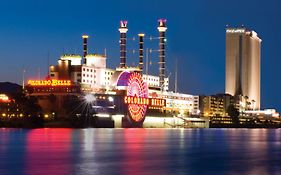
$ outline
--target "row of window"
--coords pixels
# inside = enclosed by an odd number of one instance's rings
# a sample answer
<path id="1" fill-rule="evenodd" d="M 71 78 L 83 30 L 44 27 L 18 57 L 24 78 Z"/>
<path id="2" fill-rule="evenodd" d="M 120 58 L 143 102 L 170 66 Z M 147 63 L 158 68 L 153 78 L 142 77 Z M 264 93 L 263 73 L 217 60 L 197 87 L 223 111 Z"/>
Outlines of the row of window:
<path id="1" fill-rule="evenodd" d="M 93 83 L 93 81 L 95 85 L 96 83 L 96 81 L 89 80 L 85 80 L 84 78 L 83 83 Z"/>
<path id="2" fill-rule="evenodd" d="M 93 69 L 95 74 L 96 72 L 96 70 L 95 69 L 87 68 L 83 68 L 83 71 L 86 72 L 93 72 Z M 105 74 L 112 75 L 113 75 L 113 72 L 105 72 Z"/>
<path id="3" fill-rule="evenodd" d="M 93 72 L 93 70 L 94 69 L 84 68 L 83 67 L 83 71 L 89 72 Z M 97 71 L 95 70 L 94 70 L 95 73 Z"/>
<path id="4" fill-rule="evenodd" d="M 83 74 L 83 77 L 91 77 L 92 79 L 93 76 L 88 74 Z M 95 77 L 96 79 L 96 75 L 94 75 L 94 79 Z"/>

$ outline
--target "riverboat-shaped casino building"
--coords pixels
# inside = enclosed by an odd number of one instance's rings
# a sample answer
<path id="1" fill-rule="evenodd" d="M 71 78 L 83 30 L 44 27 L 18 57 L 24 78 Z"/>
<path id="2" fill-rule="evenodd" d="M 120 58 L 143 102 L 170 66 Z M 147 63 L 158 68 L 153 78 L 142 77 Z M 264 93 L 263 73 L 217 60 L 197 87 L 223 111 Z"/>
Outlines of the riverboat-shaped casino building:
<path id="1" fill-rule="evenodd" d="M 144 34 L 139 34 L 139 64 L 135 67 L 129 67 L 126 63 L 126 43 L 127 39 L 126 34 L 128 30 L 127 25 L 127 21 L 120 21 L 120 66 L 115 69 L 106 68 L 106 55 L 88 53 L 88 38 L 87 34 L 82 36 L 83 42 L 83 55 L 76 55 L 66 54 L 61 56 L 57 65 L 51 65 L 49 68 L 49 74 L 47 80 L 29 80 L 26 89 L 29 95 L 38 96 L 39 102 L 46 114 L 55 114 L 59 117 L 68 117 L 70 114 L 66 111 L 64 103 L 69 103 L 73 98 L 77 98 L 85 102 L 84 105 L 87 105 L 86 113 L 91 117 L 95 117 L 104 120 L 109 120 L 113 121 L 115 127 L 208 127 L 208 121 L 197 117 L 199 113 L 199 96 L 177 93 L 169 91 L 169 77 L 165 77 L 165 44 L 166 40 L 165 33 L 167 29 L 165 19 L 158 20 L 159 42 L 159 75 L 155 76 L 143 72 L 143 54 Z M 72 104 L 73 111 L 82 104 Z M 79 112 L 75 113 L 75 115 L 80 115 L 84 112 Z"/>

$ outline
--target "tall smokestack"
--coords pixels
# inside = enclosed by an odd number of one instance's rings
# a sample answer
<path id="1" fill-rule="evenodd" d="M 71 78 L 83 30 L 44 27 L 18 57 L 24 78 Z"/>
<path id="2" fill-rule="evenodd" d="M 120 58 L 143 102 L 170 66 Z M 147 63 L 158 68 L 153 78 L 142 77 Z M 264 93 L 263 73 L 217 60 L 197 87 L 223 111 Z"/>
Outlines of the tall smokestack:
<path id="1" fill-rule="evenodd" d="M 120 67 L 122 68 L 126 67 L 126 32 L 128 31 L 127 26 L 127 21 L 120 21 L 120 26 L 119 30 L 120 34 Z"/>
<path id="2" fill-rule="evenodd" d="M 165 41 L 166 43 L 165 33 L 167 29 L 166 24 L 166 19 L 159 19 L 158 22 L 158 28 L 157 28 L 159 32 L 159 84 L 162 91 L 164 90 L 164 86 L 165 70 Z"/>
<path id="3" fill-rule="evenodd" d="M 141 33 L 139 35 L 138 33 L 139 39 L 139 67 L 142 73 L 143 69 L 143 48 L 144 38 L 145 34 Z"/>
<path id="4" fill-rule="evenodd" d="M 89 36 L 87 35 L 82 35 L 83 41 L 83 56 L 84 64 L 88 63 L 87 62 L 86 56 L 88 55 L 88 40 Z"/>

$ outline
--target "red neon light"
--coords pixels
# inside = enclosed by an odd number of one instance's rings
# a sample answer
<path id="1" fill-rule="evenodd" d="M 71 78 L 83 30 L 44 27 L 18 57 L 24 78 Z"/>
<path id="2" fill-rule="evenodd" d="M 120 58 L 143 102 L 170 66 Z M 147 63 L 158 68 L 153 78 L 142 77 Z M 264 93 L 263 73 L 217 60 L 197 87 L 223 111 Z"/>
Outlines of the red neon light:
<path id="1" fill-rule="evenodd" d="M 53 79 L 51 80 L 29 80 L 28 83 L 29 85 L 34 86 L 71 86 L 71 81 L 69 80 L 59 80 Z"/>
<path id="2" fill-rule="evenodd" d="M 124 100 L 125 103 L 128 104 L 128 109 L 130 120 L 134 122 L 139 122 L 143 120 L 144 119 L 147 108 L 147 104 L 149 103 L 147 99 L 148 95 L 148 89 L 145 83 L 143 82 L 141 74 L 135 72 L 131 74 L 128 80 L 127 95 Z"/>
<path id="3" fill-rule="evenodd" d="M 124 99 L 124 103 L 127 104 L 142 105 L 146 105 L 152 107 L 162 107 L 166 105 L 166 101 L 163 99 L 153 98 L 149 98 L 137 97 L 125 96 Z"/>

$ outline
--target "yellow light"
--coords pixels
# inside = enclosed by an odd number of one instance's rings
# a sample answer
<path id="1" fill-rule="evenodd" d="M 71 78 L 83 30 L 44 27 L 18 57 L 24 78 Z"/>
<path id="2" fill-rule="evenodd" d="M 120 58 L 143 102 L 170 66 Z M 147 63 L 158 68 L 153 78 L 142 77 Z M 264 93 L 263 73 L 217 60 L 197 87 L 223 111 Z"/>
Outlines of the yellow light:
<path id="1" fill-rule="evenodd" d="M 143 37 L 146 35 L 144 33 L 140 33 L 140 34 L 137 35 Z"/>
<path id="2" fill-rule="evenodd" d="M 85 38 L 89 38 L 89 36 L 87 35 L 82 35 L 83 40 Z"/>
<path id="3" fill-rule="evenodd" d="M 1 116 L 6 117 L 6 114 L 4 113 L 1 114 L 3 115 Z"/>
<path id="4" fill-rule="evenodd" d="M 48 119 L 46 118 L 49 118 L 48 114 L 46 114 L 45 113 L 44 118 Z"/>
<path id="5" fill-rule="evenodd" d="M 51 80 L 29 80 L 28 83 L 29 85 L 34 86 L 71 86 L 71 81 L 69 80 L 59 80 L 53 79 Z"/>

